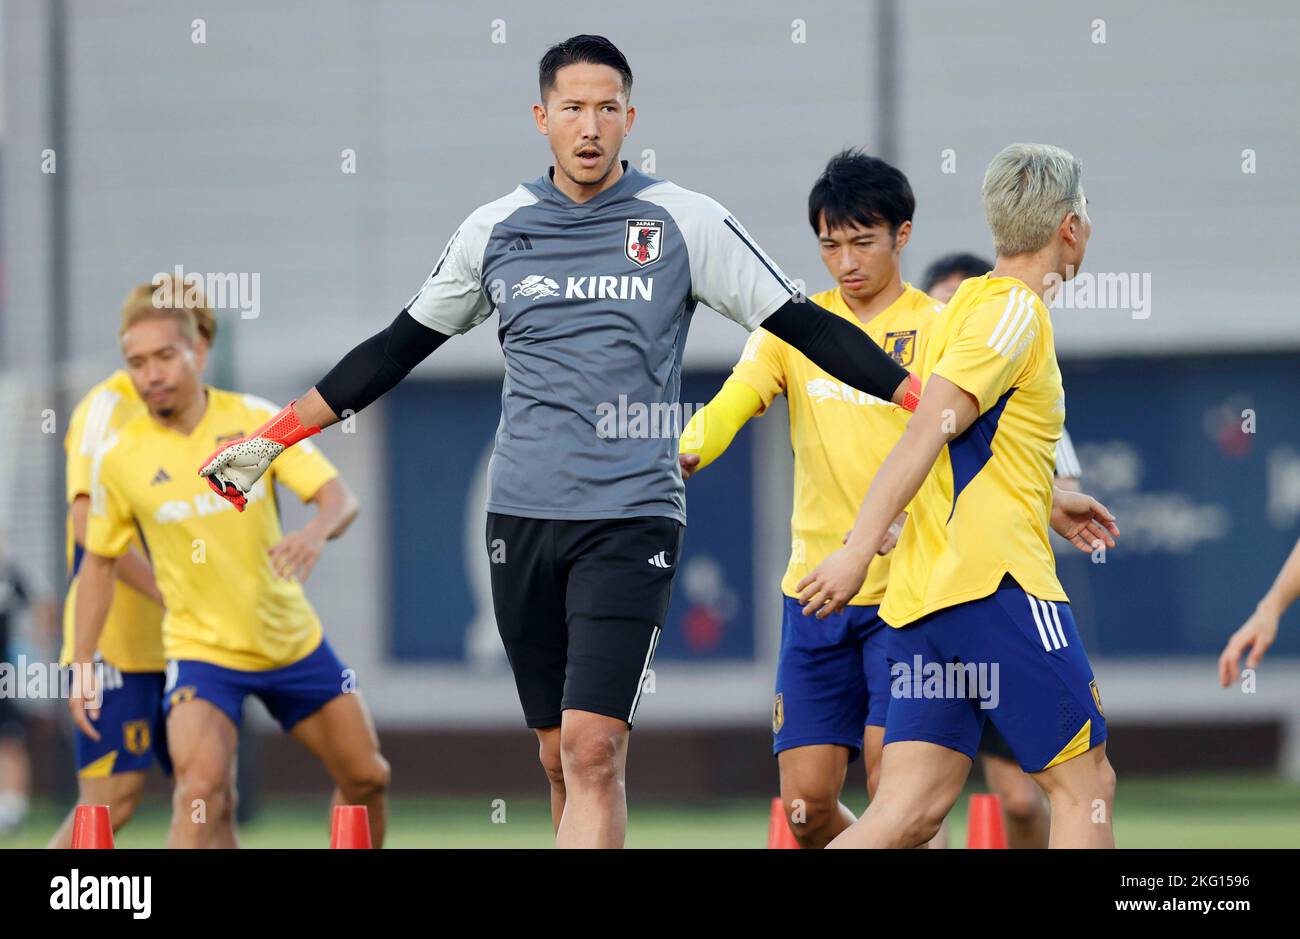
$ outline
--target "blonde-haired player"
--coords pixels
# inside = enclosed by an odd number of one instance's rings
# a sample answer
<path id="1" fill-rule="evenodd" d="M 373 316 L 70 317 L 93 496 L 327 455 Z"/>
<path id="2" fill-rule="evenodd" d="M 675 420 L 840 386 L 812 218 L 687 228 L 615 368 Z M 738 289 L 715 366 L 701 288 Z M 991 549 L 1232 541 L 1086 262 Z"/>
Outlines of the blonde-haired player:
<path id="1" fill-rule="evenodd" d="M 389 770 L 353 676 L 333 653 L 300 583 L 312 570 L 326 541 L 341 534 L 356 515 L 358 502 L 315 446 L 299 447 L 279 460 L 265 482 L 251 488 L 242 517 L 191 468 L 222 441 L 239 439 L 268 420 L 278 408 L 261 399 L 204 385 L 200 379 L 208 355 L 191 317 L 182 310 L 147 308 L 124 321 L 120 340 L 128 374 L 146 409 L 112 433 L 94 452 L 91 482 L 91 504 L 75 614 L 74 662 L 86 663 L 96 648 L 109 606 L 115 568 L 138 528 L 147 542 L 165 610 L 162 631 L 168 671 L 163 706 L 175 781 L 170 847 L 233 846 L 232 806 L 235 750 L 245 697 L 257 696 L 280 725 L 319 758 L 336 782 L 335 802 L 368 806 L 374 844 L 383 843 Z M 316 507 L 316 514 L 300 531 L 281 534 L 275 481 Z M 93 732 L 93 688 L 69 701 L 75 719 L 84 732 Z"/>
<path id="2" fill-rule="evenodd" d="M 170 774 L 162 715 L 162 694 L 165 667 L 161 630 L 163 610 L 144 544 L 136 533 L 118 562 L 112 600 L 94 657 L 103 666 L 100 717 L 93 726 L 95 737 L 74 726 L 75 761 L 78 783 L 77 803 L 109 805 L 112 827 L 118 831 L 134 814 L 143 792 L 149 767 L 156 760 Z M 143 410 L 143 404 L 126 371 L 120 368 L 90 389 L 74 408 L 65 438 L 67 517 L 66 554 L 70 583 L 64 607 L 61 665 L 72 665 L 74 648 L 74 614 L 90 504 L 90 480 L 93 454 L 102 441 Z M 175 303 L 186 291 L 170 274 L 160 274 L 150 283 L 133 287 L 121 306 L 121 323 L 133 321 L 141 312 L 165 303 L 194 318 L 198 346 L 209 351 L 216 335 L 216 317 L 193 287 L 186 302 Z M 73 815 L 71 811 L 48 843 L 51 848 L 71 848 Z"/>
<path id="3" fill-rule="evenodd" d="M 966 281 L 937 319 L 922 357 L 922 403 L 876 475 L 847 542 L 798 585 L 805 615 L 828 616 L 855 595 L 899 510 L 909 507 L 909 520 L 896 548 L 881 616 L 890 626 L 889 655 L 912 672 L 908 693 L 893 696 L 887 718 L 880 790 L 864 815 L 831 844 L 837 847 L 911 847 L 927 842 L 955 801 L 969 773 L 984 723 L 990 718 L 1050 799 L 1052 847 L 1111 847 L 1115 775 L 1105 755 L 1106 726 L 1096 682 L 1056 573 L 1047 529 L 1054 510 L 1069 513 L 1078 538 L 1107 540 L 1118 531 L 1106 509 L 1082 494 L 1053 490 L 1054 450 L 1064 422 L 1064 399 L 1045 294 L 1078 270 L 1091 232 L 1077 159 L 1057 146 L 1017 143 L 998 153 L 987 170 L 982 195 L 998 258 L 993 273 Z M 971 671 L 993 682 L 970 692 Z"/>

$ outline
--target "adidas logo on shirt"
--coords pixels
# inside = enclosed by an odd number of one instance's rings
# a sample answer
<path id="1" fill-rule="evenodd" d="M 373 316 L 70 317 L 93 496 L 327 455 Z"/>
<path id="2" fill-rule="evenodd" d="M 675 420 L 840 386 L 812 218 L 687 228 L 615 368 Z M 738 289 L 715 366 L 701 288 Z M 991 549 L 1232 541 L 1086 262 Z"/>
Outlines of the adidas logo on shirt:
<path id="1" fill-rule="evenodd" d="M 155 485 L 171 481 L 171 477 L 167 473 L 164 468 L 160 467 L 152 479 L 150 485 Z"/>
<path id="2" fill-rule="evenodd" d="M 525 251 L 532 250 L 532 246 L 531 241 L 526 234 L 522 234 L 512 242 L 508 250 L 512 252 L 517 251 Z"/>
<path id="3" fill-rule="evenodd" d="M 666 558 L 667 551 L 662 551 L 648 559 L 648 563 L 654 566 L 665 569 L 671 567 L 671 563 Z"/>

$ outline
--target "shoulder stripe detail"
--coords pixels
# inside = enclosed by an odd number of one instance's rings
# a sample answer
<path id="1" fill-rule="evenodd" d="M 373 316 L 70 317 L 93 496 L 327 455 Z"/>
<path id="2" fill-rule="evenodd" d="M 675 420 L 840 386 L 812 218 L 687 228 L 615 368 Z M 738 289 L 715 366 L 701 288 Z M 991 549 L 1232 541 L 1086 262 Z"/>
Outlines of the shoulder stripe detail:
<path id="1" fill-rule="evenodd" d="M 1035 317 L 1035 309 L 1031 295 L 1028 291 L 1017 288 L 1012 293 L 1020 293 L 1019 298 L 1009 298 L 1008 306 L 998 327 L 986 344 L 1000 355 L 1007 356 L 1015 343 Z M 1016 304 L 1016 309 L 1005 329 L 1000 328 L 1006 320 L 1013 300 Z"/>
<path id="2" fill-rule="evenodd" d="M 798 291 L 782 273 L 772 265 L 754 243 L 748 239 L 729 215 L 724 219 L 724 223 L 759 260 L 787 291 L 792 296 L 796 295 Z"/>
<path id="3" fill-rule="evenodd" d="M 121 397 L 118 393 L 108 388 L 101 388 L 92 398 L 89 404 L 79 447 L 83 456 L 92 456 L 108 432 L 113 412 Z"/>
<path id="4" fill-rule="evenodd" d="M 987 343 L 988 347 L 994 347 L 996 342 L 1006 323 L 1018 298 L 1020 288 L 1013 288 L 1008 297 L 1007 304 L 1001 317 Z"/>

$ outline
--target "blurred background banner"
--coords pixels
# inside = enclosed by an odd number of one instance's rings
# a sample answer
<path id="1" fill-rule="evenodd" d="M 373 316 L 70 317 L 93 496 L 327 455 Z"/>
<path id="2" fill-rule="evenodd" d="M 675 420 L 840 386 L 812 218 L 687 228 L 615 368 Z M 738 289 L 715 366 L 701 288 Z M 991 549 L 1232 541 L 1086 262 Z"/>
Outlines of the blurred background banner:
<path id="1" fill-rule="evenodd" d="M 1090 5 L 879 0 L 713 4 L 668 0 L 641 11 L 598 2 L 450 4 L 401 0 L 229 0 L 208 10 L 162 1 L 7 0 L 0 5 L 0 526 L 11 553 L 63 591 L 62 437 L 72 404 L 119 364 L 117 309 L 132 286 L 178 268 L 221 287 L 211 379 L 283 403 L 319 379 L 349 347 L 386 325 L 418 288 L 454 230 L 471 210 L 546 172 L 550 153 L 533 125 L 537 61 L 549 44 L 581 31 L 609 35 L 631 62 L 637 118 L 622 155 L 636 167 L 719 199 L 809 294 L 830 285 L 805 215 L 808 189 L 833 152 L 857 144 L 908 174 L 919 204 L 903 275 L 915 282 L 932 259 L 955 250 L 993 254 L 979 201 L 988 159 L 1012 140 L 1055 142 L 1081 157 L 1093 231 L 1082 288 L 1055 306 L 1053 322 L 1084 486 L 1116 510 L 1124 538 L 1101 562 L 1060 548 L 1060 567 L 1106 703 L 1116 767 L 1184 770 L 1192 763 L 1300 775 L 1300 611 L 1290 611 L 1253 694 L 1217 688 L 1214 657 L 1267 587 L 1300 531 L 1300 326 L 1293 303 L 1300 125 L 1288 109 L 1300 80 L 1300 5 L 1284 0 L 1232 4 L 1098 0 Z M 326 550 L 306 587 L 340 656 L 355 669 L 392 759 L 416 760 L 398 784 L 469 793 L 510 752 L 511 785 L 534 792 L 543 782 L 491 615 L 484 533 L 484 471 L 500 411 L 501 353 L 492 321 L 440 349 L 388 397 L 320 441 L 363 503 L 357 523 Z M 792 490 L 787 414 L 781 402 L 743 431 L 723 459 L 688 483 L 689 528 L 654 679 L 638 715 L 638 785 L 649 791 L 770 791 L 776 778 L 769 729 Z M 701 307 L 686 347 L 682 402 L 707 403 L 742 350 L 744 330 Z M 293 779 L 280 746 L 263 754 L 270 785 Z M 480 766 L 451 778 L 428 752 Z M 306 511 L 283 499 L 286 527 L 302 523 Z M 37 765 L 43 787 L 71 774 Z M 43 751 L 66 761 L 66 739 Z M 654 776 L 652 752 L 674 769 Z M 503 743 L 456 749 L 468 737 Z M 270 728 L 259 706 L 251 726 Z"/>

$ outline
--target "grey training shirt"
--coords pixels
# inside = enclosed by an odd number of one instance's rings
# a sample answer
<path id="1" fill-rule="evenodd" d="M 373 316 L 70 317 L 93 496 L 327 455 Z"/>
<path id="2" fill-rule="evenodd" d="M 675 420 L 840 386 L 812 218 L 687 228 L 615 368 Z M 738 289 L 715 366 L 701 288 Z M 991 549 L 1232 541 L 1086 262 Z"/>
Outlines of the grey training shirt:
<path id="1" fill-rule="evenodd" d="M 613 186 L 581 205 L 560 192 L 547 174 L 474 211 L 455 233 L 407 310 L 418 322 L 445 334 L 461 334 L 499 311 L 499 336 L 505 360 L 501 418 L 489 467 L 488 511 L 547 520 L 665 515 L 685 523 L 684 487 L 677 462 L 678 436 L 685 422 L 679 403 L 681 364 L 689 323 L 699 302 L 752 330 L 796 294 L 794 286 L 722 206 L 708 197 L 640 172 L 624 163 L 624 174 Z"/>

